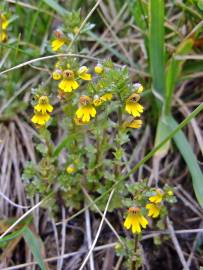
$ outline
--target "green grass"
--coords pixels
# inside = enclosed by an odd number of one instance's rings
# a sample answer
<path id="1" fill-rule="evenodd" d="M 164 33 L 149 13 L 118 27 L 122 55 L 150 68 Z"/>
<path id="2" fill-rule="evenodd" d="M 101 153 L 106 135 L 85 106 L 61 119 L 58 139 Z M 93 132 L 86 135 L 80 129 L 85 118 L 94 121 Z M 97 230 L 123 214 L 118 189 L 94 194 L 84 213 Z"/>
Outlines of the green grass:
<path id="1" fill-rule="evenodd" d="M 178 124 L 172 115 L 172 106 L 173 94 L 181 76 L 182 69 L 184 62 L 182 61 L 174 59 L 176 55 L 183 55 L 191 52 L 194 42 L 193 38 L 188 38 L 182 41 L 174 52 L 167 60 L 167 64 L 165 64 L 165 55 L 164 14 L 165 6 L 163 0 L 151 0 L 149 3 L 149 40 L 150 62 L 152 81 L 152 91 L 161 107 L 157 128 L 155 143 L 156 146 L 171 132 L 171 128 L 175 128 Z M 192 177 L 193 187 L 198 201 L 203 208 L 203 176 L 196 157 L 183 131 L 182 131 L 172 138 L 186 163 Z M 170 143 L 169 141 L 154 155 L 160 159 L 166 156 L 170 148 Z"/>

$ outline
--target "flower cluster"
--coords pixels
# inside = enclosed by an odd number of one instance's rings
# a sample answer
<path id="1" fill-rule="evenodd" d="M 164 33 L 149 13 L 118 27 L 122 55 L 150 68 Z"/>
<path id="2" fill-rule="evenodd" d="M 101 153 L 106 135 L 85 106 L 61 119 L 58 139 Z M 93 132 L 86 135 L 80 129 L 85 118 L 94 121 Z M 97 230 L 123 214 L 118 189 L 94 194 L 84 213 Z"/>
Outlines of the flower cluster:
<path id="1" fill-rule="evenodd" d="M 58 86 L 60 92 L 59 96 L 62 96 L 67 93 L 71 93 L 74 90 L 78 89 L 80 84 L 80 80 L 88 81 L 92 81 L 92 74 L 90 74 L 87 66 L 82 66 L 78 68 L 71 68 L 71 64 L 66 64 L 67 70 L 60 62 L 56 62 L 56 69 L 53 71 L 52 76 L 54 80 L 59 81 Z M 85 95 L 80 96 L 77 111 L 76 111 L 74 120 L 77 125 L 84 125 L 89 123 L 91 119 L 95 117 L 97 112 L 95 107 L 100 107 L 104 102 L 111 101 L 113 97 L 113 93 L 106 93 L 100 96 L 96 94 L 92 97 Z M 99 75 L 103 73 L 104 69 L 102 65 L 98 63 L 94 68 L 95 73 Z"/>
<path id="2" fill-rule="evenodd" d="M 132 233 L 141 233 L 142 228 L 145 229 L 149 222 L 148 221 L 144 216 L 145 210 L 146 208 L 148 211 L 147 216 L 153 218 L 158 218 L 160 214 L 164 207 L 163 203 L 165 198 L 167 201 L 168 197 L 173 197 L 173 192 L 172 190 L 164 191 L 161 189 L 156 189 L 156 190 L 153 195 L 149 197 L 149 202 L 145 205 L 146 206 L 142 209 L 138 207 L 131 207 L 128 209 L 128 213 L 126 218 L 124 222 L 124 226 L 127 230 L 128 229 L 132 228 Z"/>
<path id="3" fill-rule="evenodd" d="M 67 93 L 70 93 L 79 88 L 80 84 L 80 80 L 88 81 L 92 81 L 92 76 L 89 72 L 88 66 L 82 66 L 78 68 L 73 64 L 67 63 L 65 64 L 59 61 L 55 64 L 56 69 L 53 71 L 52 76 L 54 80 L 59 81 L 58 85 L 59 91 L 59 96 L 62 97 Z M 84 125 L 88 124 L 90 120 L 96 116 L 96 108 L 108 101 L 111 101 L 113 98 L 113 94 L 107 90 L 108 92 L 101 95 L 96 94 L 92 97 L 87 95 L 83 95 L 79 98 L 79 102 L 75 117 L 75 123 L 78 125 Z M 129 121 L 124 122 L 122 126 L 125 128 L 140 128 L 142 125 L 142 120 L 135 118 L 140 116 L 143 111 L 143 106 L 139 103 L 140 97 L 141 92 L 143 91 L 143 86 L 139 83 L 134 84 L 134 93 L 130 95 L 127 99 L 125 103 L 125 110 L 134 117 Z M 106 70 L 102 64 L 98 63 L 94 68 L 95 74 L 100 75 L 96 80 L 97 81 L 101 76 L 101 80 L 108 72 L 108 67 Z M 101 84 L 102 87 L 103 83 L 99 83 L 94 85 L 96 86 Z"/>
<path id="4" fill-rule="evenodd" d="M 91 74 L 88 73 L 88 69 L 86 66 L 82 66 L 77 70 L 76 71 L 69 69 L 69 64 L 67 69 L 63 69 L 60 65 L 56 65 L 57 68 L 54 71 L 52 75 L 53 79 L 56 80 L 60 80 L 58 86 L 60 90 L 66 93 L 69 93 L 78 88 L 79 86 L 78 80 L 81 79 L 86 81 L 90 81 L 92 78 Z"/>
<path id="5" fill-rule="evenodd" d="M 97 112 L 95 107 L 97 107 L 103 104 L 104 102 L 109 101 L 111 100 L 113 96 L 111 93 L 106 93 L 108 94 L 105 94 L 100 97 L 98 95 L 94 96 L 94 97 L 93 101 L 92 98 L 84 95 L 80 97 L 79 104 L 79 108 L 77 109 L 75 119 L 74 119 L 76 124 L 79 125 L 88 124 L 92 116 L 93 119 L 95 117 Z"/>
<path id="6" fill-rule="evenodd" d="M 4 13 L 0 13 L 0 42 L 6 42 L 8 37 L 7 36 L 7 29 L 9 25 L 9 22 L 6 15 Z"/>
<path id="7" fill-rule="evenodd" d="M 149 202 L 146 206 L 146 209 L 148 209 L 148 216 L 153 218 L 157 218 L 160 214 L 161 208 L 161 203 L 163 199 L 164 194 L 162 190 L 161 189 L 157 189 L 156 192 L 157 193 L 149 198 L 150 204 Z"/>
<path id="8" fill-rule="evenodd" d="M 48 96 L 41 96 L 38 98 L 38 102 L 34 107 L 34 114 L 31 120 L 34 123 L 40 126 L 44 126 L 50 119 L 50 115 L 49 113 L 53 111 L 53 106 L 49 103 L 49 99 Z"/>
<path id="9" fill-rule="evenodd" d="M 125 111 L 127 112 L 134 117 L 130 122 L 125 122 L 124 125 L 125 127 L 134 128 L 140 128 L 142 125 L 142 120 L 140 119 L 136 119 L 136 117 L 140 117 L 144 110 L 143 106 L 139 103 L 140 98 L 140 94 L 142 93 L 144 89 L 142 85 L 139 83 L 135 83 L 137 84 L 134 84 L 135 89 L 133 94 L 132 94 L 127 98 L 125 106 Z"/>
<path id="10" fill-rule="evenodd" d="M 48 192 L 51 187 L 50 183 L 54 184 L 56 180 L 60 185 L 61 190 L 68 194 L 61 195 L 75 206 L 79 207 L 82 197 L 79 184 L 75 182 L 75 175 L 79 179 L 83 178 L 85 173 L 87 183 L 98 180 L 98 184 L 93 187 L 92 191 L 95 195 L 102 188 L 106 189 L 105 182 L 108 169 L 105 165 L 108 163 L 113 167 L 115 162 L 122 165 L 121 158 L 122 152 L 118 145 L 123 144 L 129 137 L 122 134 L 129 131 L 122 128 L 122 124 L 125 120 L 127 114 L 124 111 L 129 98 L 134 88 L 130 81 L 129 73 L 126 67 L 116 68 L 110 60 L 96 64 L 92 69 L 92 73 L 88 66 L 80 64 L 77 57 L 59 57 L 54 67 L 52 74 L 53 81 L 48 80 L 32 91 L 34 97 L 37 102 L 33 101 L 34 113 L 31 120 L 39 130 L 40 135 L 43 139 L 43 143 L 39 143 L 36 148 L 38 152 L 54 166 L 56 166 L 55 161 L 49 160 L 53 153 L 59 154 L 61 150 L 67 150 L 68 155 L 67 162 L 62 165 L 58 172 L 58 179 L 51 179 L 49 183 L 43 182 L 42 194 Z M 53 108 L 50 103 L 49 96 L 53 99 L 59 98 L 57 105 L 62 117 L 59 118 L 63 121 L 50 121 L 54 125 L 59 125 L 68 134 L 64 141 L 61 148 L 53 147 L 54 143 L 51 138 L 50 133 L 47 129 Z M 96 143 L 96 147 L 93 143 L 84 147 L 82 131 L 88 130 L 88 134 L 91 134 L 91 143 L 99 139 L 102 134 L 101 142 Z M 142 121 L 134 117 L 128 125 L 128 127 L 135 128 L 141 127 Z M 107 136 L 112 130 L 116 130 L 112 134 L 116 142 L 115 146 L 109 145 L 106 140 Z M 113 151 L 115 158 L 110 157 L 106 158 L 108 162 L 104 165 L 102 163 L 103 156 L 106 156 Z M 141 85 L 139 84 L 134 95 L 139 96 Z M 140 218 L 140 223 L 142 227 L 148 225 L 143 223 L 143 218 Z M 76 156 L 80 156 L 80 160 L 78 164 L 75 163 Z M 97 154 L 97 147 L 100 149 L 102 154 Z M 39 191 L 42 184 L 39 177 Z M 104 179 L 103 183 L 101 185 L 99 179 Z M 33 190 L 37 189 L 32 185 Z M 79 193 L 75 197 L 75 192 Z"/>

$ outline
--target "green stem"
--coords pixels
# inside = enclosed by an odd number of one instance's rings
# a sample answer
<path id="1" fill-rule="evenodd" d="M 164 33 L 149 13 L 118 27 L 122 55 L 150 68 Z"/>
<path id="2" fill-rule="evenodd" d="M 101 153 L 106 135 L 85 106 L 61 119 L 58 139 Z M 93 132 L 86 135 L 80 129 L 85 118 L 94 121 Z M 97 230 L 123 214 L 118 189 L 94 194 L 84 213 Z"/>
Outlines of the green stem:
<path id="1" fill-rule="evenodd" d="M 138 236 L 139 235 L 135 234 L 134 243 L 134 253 L 132 258 L 131 269 L 132 270 L 137 270 L 136 259 L 137 254 L 135 253 L 137 253 L 138 243 Z"/>
<path id="2" fill-rule="evenodd" d="M 104 140 L 105 135 L 105 131 L 103 129 L 102 139 L 98 131 L 98 130 L 97 128 L 96 139 L 96 146 L 97 150 L 95 160 L 95 167 L 94 171 L 96 175 L 99 171 L 97 170 L 103 170 L 100 165 L 98 168 L 98 166 L 100 163 L 101 157 L 102 159 L 101 153 L 102 155 L 102 151 L 101 151 Z M 96 126 L 100 125 L 99 124 L 98 119 L 96 114 L 95 121 Z"/>
<path id="3" fill-rule="evenodd" d="M 122 123 L 122 108 L 121 105 L 118 109 L 118 133 L 119 135 L 121 125 Z M 115 174 L 116 180 L 118 176 L 120 176 L 121 171 L 121 167 L 118 163 L 115 167 Z M 120 145 L 119 142 L 117 142 L 116 146 L 119 150 Z"/>

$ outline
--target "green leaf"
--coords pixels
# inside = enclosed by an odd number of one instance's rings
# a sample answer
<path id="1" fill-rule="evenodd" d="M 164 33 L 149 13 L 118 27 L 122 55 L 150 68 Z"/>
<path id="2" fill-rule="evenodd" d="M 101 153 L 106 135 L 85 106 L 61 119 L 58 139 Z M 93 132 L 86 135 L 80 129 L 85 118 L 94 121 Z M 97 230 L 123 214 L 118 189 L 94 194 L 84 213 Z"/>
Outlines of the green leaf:
<path id="1" fill-rule="evenodd" d="M 26 228 L 27 228 L 28 224 L 31 222 L 32 218 L 32 216 L 28 216 L 23 222 L 18 225 L 18 229 L 16 228 L 18 230 L 16 230 L 5 236 L 1 239 L 0 240 L 0 246 L 4 244 L 6 242 L 12 240 L 17 237 L 21 236 Z M 12 222 L 15 222 L 16 220 L 17 219 L 12 219 Z M 9 223 L 8 224 L 9 226 Z"/>
<path id="2" fill-rule="evenodd" d="M 178 46 L 178 47 L 176 51 L 169 61 L 166 73 L 166 95 L 165 112 L 168 113 L 170 112 L 171 102 L 173 93 L 177 82 L 180 76 L 182 69 L 182 68 L 184 61 L 176 60 L 175 57 L 177 55 L 182 55 L 187 53 L 191 51 L 194 41 L 194 40 L 190 38 L 185 40 Z"/>
<path id="3" fill-rule="evenodd" d="M 66 9 L 65 9 L 55 1 L 53 0 L 43 0 L 44 4 L 45 3 L 57 12 L 58 14 L 63 16 L 68 13 Z"/>
<path id="4" fill-rule="evenodd" d="M 73 148 L 74 143 L 73 143 L 76 139 L 76 133 L 73 132 L 63 139 L 61 141 L 55 148 L 53 152 L 53 157 L 55 157 L 59 156 L 60 152 L 65 148 L 68 148 L 72 146 Z"/>
<path id="5" fill-rule="evenodd" d="M 203 0 L 199 0 L 198 3 L 199 10 L 200 8 L 203 12 Z M 202 269 L 203 269 L 203 268 L 202 267 Z"/>
<path id="6" fill-rule="evenodd" d="M 46 270 L 48 269 L 45 264 L 43 258 L 42 253 L 42 249 L 43 247 L 41 239 L 38 237 L 27 227 L 28 228 L 25 228 L 23 235 L 25 240 L 31 251 L 36 261 L 41 269 L 42 270 Z"/>
<path id="7" fill-rule="evenodd" d="M 14 232 L 13 232 L 6 236 L 1 239 L 0 240 L 0 247 L 2 247 L 5 243 L 5 242 L 15 239 L 17 237 L 21 236 L 25 229 L 25 227 L 24 227 L 20 229 Z"/>
<path id="8" fill-rule="evenodd" d="M 88 144 L 85 148 L 87 152 L 91 154 L 95 154 L 97 151 L 97 150 L 92 144 Z"/>
<path id="9" fill-rule="evenodd" d="M 145 31 L 147 27 L 146 22 L 146 21 L 142 18 L 147 16 L 145 15 L 147 15 L 145 11 L 144 4 L 141 0 L 133 1 L 131 1 L 129 0 L 129 4 L 131 8 L 132 13 L 134 17 L 135 22 L 141 30 Z"/>
<path id="10" fill-rule="evenodd" d="M 124 152 L 122 148 L 117 148 L 119 149 L 115 149 L 117 150 L 113 153 L 116 159 L 117 160 L 121 160 L 121 159 L 123 156 Z"/>
<path id="11" fill-rule="evenodd" d="M 193 74 L 197 72 L 202 72 L 203 67 L 202 60 L 187 60 L 187 63 L 183 65 L 183 69 L 182 71 L 184 75 L 184 76 L 189 74 Z"/>
<path id="12" fill-rule="evenodd" d="M 147 32 L 148 27 L 146 18 L 147 16 L 147 6 L 146 4 L 146 8 L 144 4 L 141 0 L 134 1 L 128 0 L 130 8 L 130 12 L 131 11 L 134 18 L 135 23 L 140 29 L 143 35 L 144 42 L 147 53 L 148 55 L 149 44 Z"/>
<path id="13" fill-rule="evenodd" d="M 195 194 L 198 201 L 202 208 L 203 206 L 203 175 L 200 168 L 196 157 L 192 149 L 190 144 L 187 139 L 184 133 L 180 130 L 173 138 L 179 150 L 187 165 L 189 170 L 192 177 L 192 181 Z M 172 116 L 168 116 L 167 118 L 167 122 L 170 130 L 172 131 L 178 127 L 178 123 L 176 121 Z"/>
<path id="14" fill-rule="evenodd" d="M 47 145 L 41 143 L 37 145 L 36 148 L 42 155 L 44 155 L 48 153 L 48 149 Z"/>
<path id="15" fill-rule="evenodd" d="M 157 127 L 155 142 L 155 148 L 158 145 L 169 135 L 170 131 L 166 122 L 166 120 L 163 115 L 159 118 L 159 119 Z M 170 146 L 170 141 L 169 141 L 161 147 L 155 154 L 155 157 L 162 158 L 167 154 Z"/>
<path id="16" fill-rule="evenodd" d="M 150 0 L 149 3 L 149 44 L 150 62 L 150 66 L 152 78 L 152 85 L 153 89 L 152 89 L 157 99 L 163 101 L 164 92 L 165 86 L 165 73 L 164 68 L 165 64 L 164 41 L 164 1 L 162 0 Z"/>

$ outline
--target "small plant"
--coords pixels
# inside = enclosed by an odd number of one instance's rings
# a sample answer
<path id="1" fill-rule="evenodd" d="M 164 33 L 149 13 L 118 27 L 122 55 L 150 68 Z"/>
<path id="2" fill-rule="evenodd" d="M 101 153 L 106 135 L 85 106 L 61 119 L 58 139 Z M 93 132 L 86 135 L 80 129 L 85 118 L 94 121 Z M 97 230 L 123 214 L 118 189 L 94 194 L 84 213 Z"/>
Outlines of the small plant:
<path id="1" fill-rule="evenodd" d="M 169 186 L 165 185 L 162 189 L 158 188 L 149 187 L 147 184 L 147 179 L 133 184 L 127 185 L 128 192 L 131 194 L 132 198 L 126 198 L 123 200 L 123 204 L 128 207 L 128 211 L 124 222 L 124 226 L 127 230 L 131 229 L 133 234 L 135 235 L 134 240 L 134 246 L 132 242 L 129 246 L 129 239 L 126 243 L 127 251 L 120 245 L 117 246 L 117 254 L 123 253 L 127 258 L 127 265 L 132 269 L 136 269 L 142 265 L 142 260 L 140 246 L 140 241 L 142 238 L 142 231 L 146 229 L 148 226 L 153 227 L 156 225 L 159 229 L 165 229 L 165 219 L 168 214 L 167 207 L 166 205 L 171 204 L 176 202 L 173 190 Z"/>
<path id="2" fill-rule="evenodd" d="M 167 212 L 166 203 L 174 203 L 175 199 L 171 187 L 155 188 L 147 186 L 147 180 L 143 180 L 130 184 L 123 180 L 123 170 L 127 164 L 123 157 L 128 146 L 130 133 L 142 127 L 143 122 L 141 118 L 144 108 L 141 102 L 141 97 L 144 87 L 138 82 L 134 83 L 130 80 L 128 68 L 124 66 L 118 67 L 109 59 L 96 64 L 92 67 L 82 64 L 83 58 L 80 62 L 76 56 L 60 56 L 52 69 L 52 79 L 41 83 L 37 88 L 32 90 L 33 98 L 32 102 L 33 112 L 31 120 L 38 132 L 39 136 L 36 142 L 36 150 L 41 154 L 41 159 L 37 165 L 29 162 L 24 171 L 23 178 L 27 185 L 28 194 L 32 196 L 37 193 L 44 197 L 51 194 L 53 203 L 49 207 L 53 208 L 55 198 L 54 191 L 60 192 L 65 205 L 80 209 L 84 200 L 83 189 L 87 190 L 94 199 L 104 194 L 112 187 L 117 186 L 108 211 L 127 206 L 128 211 L 123 225 L 127 230 L 131 229 L 136 236 L 134 246 L 129 244 L 131 240 L 127 239 L 124 246 L 117 246 L 117 254 L 124 254 L 127 258 L 127 262 L 132 264 L 132 270 L 141 264 L 139 245 L 142 230 L 152 225 L 152 219 L 156 220 L 159 225 L 164 223 Z M 51 42 L 52 51 L 67 53 L 74 38 L 74 34 L 79 35 L 79 23 L 78 12 L 71 15 L 74 19 L 73 21 L 66 20 L 62 26 L 54 32 L 55 37 Z M 63 139 L 56 142 L 53 130 L 60 126 L 63 131 Z M 105 209 L 106 195 L 97 203 L 100 209 Z M 73 52 L 77 54 L 76 43 Z"/>

